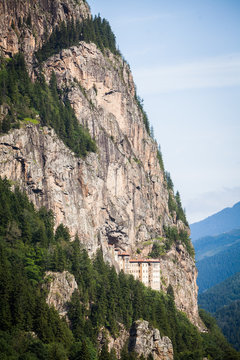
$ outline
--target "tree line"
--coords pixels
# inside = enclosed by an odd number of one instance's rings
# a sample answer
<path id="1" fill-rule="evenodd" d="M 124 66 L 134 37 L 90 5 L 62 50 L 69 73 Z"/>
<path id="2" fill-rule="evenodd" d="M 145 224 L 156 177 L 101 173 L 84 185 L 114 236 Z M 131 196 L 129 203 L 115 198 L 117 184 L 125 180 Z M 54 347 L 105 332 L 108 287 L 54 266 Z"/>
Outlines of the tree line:
<path id="1" fill-rule="evenodd" d="M 105 49 L 109 49 L 113 54 L 119 54 L 116 45 L 116 40 L 109 23 L 106 19 L 102 19 L 99 14 L 93 18 L 89 17 L 81 21 L 77 20 L 75 23 L 73 19 L 66 22 L 61 22 L 59 26 L 56 26 L 51 34 L 40 49 L 36 53 L 36 60 L 40 63 L 46 60 L 51 56 L 58 53 L 63 49 L 66 49 L 72 46 L 79 44 L 80 41 L 84 41 L 88 43 L 92 42 L 96 44 L 103 53 Z"/>

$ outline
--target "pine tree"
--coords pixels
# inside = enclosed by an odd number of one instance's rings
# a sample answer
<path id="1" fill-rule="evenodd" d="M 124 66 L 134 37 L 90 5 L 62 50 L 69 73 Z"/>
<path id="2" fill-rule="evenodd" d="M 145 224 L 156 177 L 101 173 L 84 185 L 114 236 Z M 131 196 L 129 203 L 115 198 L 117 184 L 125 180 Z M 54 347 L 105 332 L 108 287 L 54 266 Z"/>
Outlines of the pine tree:
<path id="1" fill-rule="evenodd" d="M 101 360 L 111 360 L 111 359 L 110 355 L 108 351 L 107 344 L 105 343 L 102 347 L 100 354 L 98 359 Z"/>

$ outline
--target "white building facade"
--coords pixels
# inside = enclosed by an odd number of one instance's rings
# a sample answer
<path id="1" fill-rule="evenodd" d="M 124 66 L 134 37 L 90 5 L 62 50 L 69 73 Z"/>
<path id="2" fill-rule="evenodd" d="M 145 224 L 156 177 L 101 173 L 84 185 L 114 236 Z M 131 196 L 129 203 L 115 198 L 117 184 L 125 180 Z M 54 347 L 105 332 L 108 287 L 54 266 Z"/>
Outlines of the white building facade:
<path id="1" fill-rule="evenodd" d="M 161 285 L 160 272 L 160 260 L 156 259 L 131 259 L 129 254 L 125 252 L 122 252 L 118 249 L 114 249 L 114 255 L 115 259 L 119 265 L 120 269 L 124 271 L 125 273 L 133 275 L 134 279 L 141 281 L 144 285 L 150 287 L 154 290 L 160 290 Z"/>

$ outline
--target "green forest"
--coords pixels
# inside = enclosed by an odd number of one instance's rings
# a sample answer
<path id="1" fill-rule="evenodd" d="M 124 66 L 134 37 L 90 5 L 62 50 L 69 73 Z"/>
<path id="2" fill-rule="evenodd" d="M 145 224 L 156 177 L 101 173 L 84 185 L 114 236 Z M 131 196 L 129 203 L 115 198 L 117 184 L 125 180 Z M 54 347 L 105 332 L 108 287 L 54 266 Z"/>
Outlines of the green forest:
<path id="1" fill-rule="evenodd" d="M 236 243 L 232 245 L 227 247 L 222 251 L 212 256 L 207 257 L 197 262 L 198 274 L 199 272 L 198 280 L 199 292 L 201 293 L 206 290 L 223 281 L 234 274 L 240 271 L 240 242 L 236 242 Z M 211 274 L 211 276 L 208 275 Z"/>
<path id="2" fill-rule="evenodd" d="M 235 274 L 221 283 L 216 285 L 205 292 L 199 295 L 199 306 L 212 314 L 216 319 L 218 324 L 222 330 L 224 334 L 230 343 L 239 351 L 240 349 L 240 273 Z"/>
<path id="3" fill-rule="evenodd" d="M 218 309 L 215 314 L 213 314 L 217 321 L 218 326 L 221 328 L 223 333 L 227 339 L 234 347 L 236 349 L 240 352 L 240 300 L 236 300 L 228 305 Z"/>
<path id="4" fill-rule="evenodd" d="M 49 86 L 45 81 L 44 76 L 40 72 L 37 80 L 33 83 L 30 78 L 27 71 L 25 62 L 22 54 L 17 54 L 11 59 L 0 59 L 0 105 L 4 106 L 7 110 L 7 114 L 0 123 L 0 133 L 6 133 L 12 128 L 19 128 L 28 123 L 51 127 L 55 130 L 60 139 L 78 156 L 84 157 L 89 151 L 96 152 L 96 144 L 92 139 L 87 129 L 80 125 L 68 100 L 67 95 L 64 91 L 57 88 L 56 79 L 54 72 L 52 74 Z"/>
<path id="5" fill-rule="evenodd" d="M 240 300 L 240 271 L 234 275 L 204 292 L 198 296 L 199 305 L 203 308 L 211 313 L 216 312 L 220 308 L 226 305 L 228 305 L 232 302 L 236 300 Z"/>
<path id="6" fill-rule="evenodd" d="M 120 322 L 129 330 L 133 321 L 141 318 L 149 321 L 153 326 L 158 328 L 162 334 L 170 337 L 174 347 L 174 360 L 201 359 L 209 354 L 209 359 L 240 359 L 239 354 L 230 347 L 211 318 L 207 314 L 202 314 L 204 322 L 210 329 L 209 333 L 200 334 L 194 326 L 189 322 L 184 314 L 176 310 L 172 288 L 168 288 L 168 294 L 151 290 L 132 277 L 121 272 L 117 274 L 114 268 L 104 262 L 100 249 L 92 260 L 89 256 L 77 237 L 71 243 L 68 229 L 61 223 L 54 233 L 54 218 L 52 212 L 42 208 L 36 210 L 25 194 L 15 186 L 15 191 L 11 190 L 13 185 L 8 180 L 0 178 L 0 333 L 0 359 L 49 359 L 60 360 L 64 359 L 77 360 L 117 359 L 114 352 L 108 353 L 106 343 L 100 351 L 97 345 L 97 334 L 103 325 L 115 338 L 118 334 Z M 54 309 L 46 304 L 46 291 L 44 274 L 47 270 L 58 271 L 68 270 L 75 276 L 79 290 L 74 293 L 68 307 L 69 326 Z M 127 351 L 127 343 L 121 355 L 121 360 L 136 359 L 136 355 Z"/>

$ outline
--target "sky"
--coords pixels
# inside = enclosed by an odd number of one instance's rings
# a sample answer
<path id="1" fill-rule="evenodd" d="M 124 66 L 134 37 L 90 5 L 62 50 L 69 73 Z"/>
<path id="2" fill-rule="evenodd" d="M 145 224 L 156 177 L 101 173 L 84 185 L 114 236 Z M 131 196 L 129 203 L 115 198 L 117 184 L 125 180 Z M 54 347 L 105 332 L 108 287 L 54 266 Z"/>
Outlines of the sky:
<path id="1" fill-rule="evenodd" d="M 189 223 L 198 221 L 240 201 L 240 0 L 123 0 L 119 1 L 105 0 L 88 0 L 93 15 L 99 13 L 109 21 L 115 35 L 120 51 L 129 64 L 133 74 L 138 94 L 144 101 L 144 108 L 154 129 L 154 136 L 161 147 L 165 168 L 171 175 L 175 190 L 179 190 Z"/>

